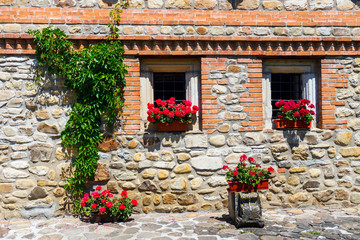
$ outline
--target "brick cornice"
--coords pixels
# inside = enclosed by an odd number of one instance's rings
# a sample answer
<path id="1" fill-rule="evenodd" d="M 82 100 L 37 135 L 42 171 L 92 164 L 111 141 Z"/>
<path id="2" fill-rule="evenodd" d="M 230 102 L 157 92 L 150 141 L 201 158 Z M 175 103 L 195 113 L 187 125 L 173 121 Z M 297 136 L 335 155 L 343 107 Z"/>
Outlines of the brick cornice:
<path id="1" fill-rule="evenodd" d="M 359 39 L 353 40 L 346 38 L 330 38 L 325 39 L 311 38 L 300 38 L 296 39 L 292 38 L 253 38 L 249 37 L 232 39 L 223 39 L 217 38 L 203 39 L 182 37 L 181 39 L 161 39 L 145 38 L 140 40 L 136 40 L 138 36 L 131 37 L 123 36 L 123 42 L 126 55 L 232 55 L 255 56 L 323 56 L 360 55 L 360 43 Z M 0 38 L 0 54 L 34 54 L 34 44 L 29 35 L 18 38 L 14 35 L 7 38 Z M 103 40 L 103 38 L 92 38 L 92 36 L 77 38 L 72 38 L 75 49 L 81 49 L 93 43 Z"/>

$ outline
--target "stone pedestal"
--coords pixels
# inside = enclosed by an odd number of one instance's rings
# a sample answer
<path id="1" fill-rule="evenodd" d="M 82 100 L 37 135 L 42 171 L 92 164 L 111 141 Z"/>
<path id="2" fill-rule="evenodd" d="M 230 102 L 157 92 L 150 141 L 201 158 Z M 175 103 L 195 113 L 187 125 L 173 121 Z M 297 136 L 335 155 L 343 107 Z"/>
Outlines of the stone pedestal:
<path id="1" fill-rule="evenodd" d="M 242 227 L 264 227 L 264 222 L 261 217 L 262 217 L 262 210 L 259 195 L 257 192 L 237 192 L 233 193 L 228 193 L 228 208 L 230 216 L 234 223 L 237 228 Z"/>

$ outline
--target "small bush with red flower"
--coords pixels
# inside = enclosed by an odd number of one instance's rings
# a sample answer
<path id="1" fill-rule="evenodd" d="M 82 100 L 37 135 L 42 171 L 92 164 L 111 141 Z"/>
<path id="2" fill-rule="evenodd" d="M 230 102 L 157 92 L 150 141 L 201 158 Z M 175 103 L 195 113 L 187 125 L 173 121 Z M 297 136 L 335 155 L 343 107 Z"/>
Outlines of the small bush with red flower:
<path id="1" fill-rule="evenodd" d="M 154 104 L 148 102 L 148 110 L 147 112 L 148 116 L 147 120 L 155 124 L 158 123 L 172 123 L 173 121 L 177 121 L 191 123 L 192 119 L 192 116 L 196 114 L 199 109 L 197 105 L 192 105 L 191 101 L 184 100 L 180 103 L 176 104 L 175 98 L 171 97 L 170 99 L 166 100 L 157 99 Z"/>
<path id="2" fill-rule="evenodd" d="M 224 170 L 227 170 L 226 175 L 226 180 L 229 182 L 236 182 L 243 183 L 249 186 L 255 186 L 265 179 L 269 179 L 271 172 L 275 170 L 271 167 L 270 167 L 266 169 L 262 169 L 260 165 L 256 164 L 255 165 L 255 160 L 251 157 L 248 158 L 244 153 L 240 158 L 240 160 L 236 167 L 233 169 L 230 168 L 226 165 L 222 166 Z"/>
<path id="3" fill-rule="evenodd" d="M 113 195 L 109 190 L 105 190 L 101 191 L 102 187 L 97 185 L 96 191 L 91 193 L 92 194 L 85 193 L 82 199 L 77 202 L 74 207 L 74 213 L 79 215 L 83 217 L 89 217 L 95 214 L 106 214 L 112 217 L 116 217 L 117 220 L 125 221 L 132 215 L 134 206 L 137 206 L 137 201 L 135 200 L 128 199 L 126 189 L 121 192 L 121 199 L 115 199 Z"/>
<path id="4" fill-rule="evenodd" d="M 316 113 L 312 110 L 307 109 L 310 108 L 315 108 L 315 106 L 307 99 L 302 99 L 296 102 L 292 100 L 287 101 L 281 100 L 275 103 L 275 106 L 279 108 L 279 112 L 277 116 L 278 118 L 282 119 L 286 119 L 290 120 L 295 121 L 302 119 L 304 119 L 307 124 L 308 124 L 314 119 L 313 117 Z"/>

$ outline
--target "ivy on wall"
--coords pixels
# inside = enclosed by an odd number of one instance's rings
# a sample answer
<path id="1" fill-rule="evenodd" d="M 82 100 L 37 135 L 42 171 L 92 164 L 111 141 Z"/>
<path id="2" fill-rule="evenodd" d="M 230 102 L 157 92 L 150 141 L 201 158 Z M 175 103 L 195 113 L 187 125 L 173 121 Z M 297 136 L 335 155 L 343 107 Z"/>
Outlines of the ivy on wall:
<path id="1" fill-rule="evenodd" d="M 85 183 L 93 180 L 97 167 L 97 162 L 99 158 L 97 145 L 102 141 L 101 125 L 105 122 L 111 129 L 115 121 L 124 104 L 123 99 L 124 88 L 126 84 L 125 76 L 127 73 L 126 66 L 123 62 L 123 55 L 124 51 L 122 43 L 118 39 L 118 30 L 117 26 L 120 20 L 120 14 L 123 8 L 127 6 L 127 1 L 123 1 L 114 8 L 110 13 L 110 17 L 111 21 L 108 25 L 110 33 L 106 41 L 94 44 L 79 51 L 72 50 L 73 44 L 65 33 L 59 29 L 45 28 L 41 31 L 37 30 L 29 31 L 34 37 L 36 52 L 38 63 L 37 73 L 39 77 L 52 74 L 64 78 L 67 89 L 76 92 L 76 101 L 73 106 L 64 130 L 62 131 L 61 136 L 63 146 L 77 149 L 77 155 L 73 162 L 74 175 L 69 178 L 65 188 L 71 192 L 73 196 L 78 196 L 83 193 L 84 189 Z"/>

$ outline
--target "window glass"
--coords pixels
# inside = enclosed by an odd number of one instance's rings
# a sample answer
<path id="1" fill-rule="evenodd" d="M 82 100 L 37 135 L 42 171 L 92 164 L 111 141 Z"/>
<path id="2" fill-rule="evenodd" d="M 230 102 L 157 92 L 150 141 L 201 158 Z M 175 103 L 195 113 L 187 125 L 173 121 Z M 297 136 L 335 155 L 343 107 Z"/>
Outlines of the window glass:
<path id="1" fill-rule="evenodd" d="M 160 99 L 165 100 L 170 99 L 168 98 L 174 97 L 179 102 L 183 100 L 186 100 L 186 82 L 185 73 L 168 73 L 154 72 L 153 75 L 154 100 Z"/>
<path id="2" fill-rule="evenodd" d="M 278 109 L 275 105 L 276 102 L 280 100 L 286 100 L 284 101 L 292 100 L 296 101 L 302 99 L 303 93 L 303 89 L 302 85 L 301 74 L 294 74 L 272 73 L 271 76 L 271 94 L 272 116 L 273 119 L 277 118 Z"/>

